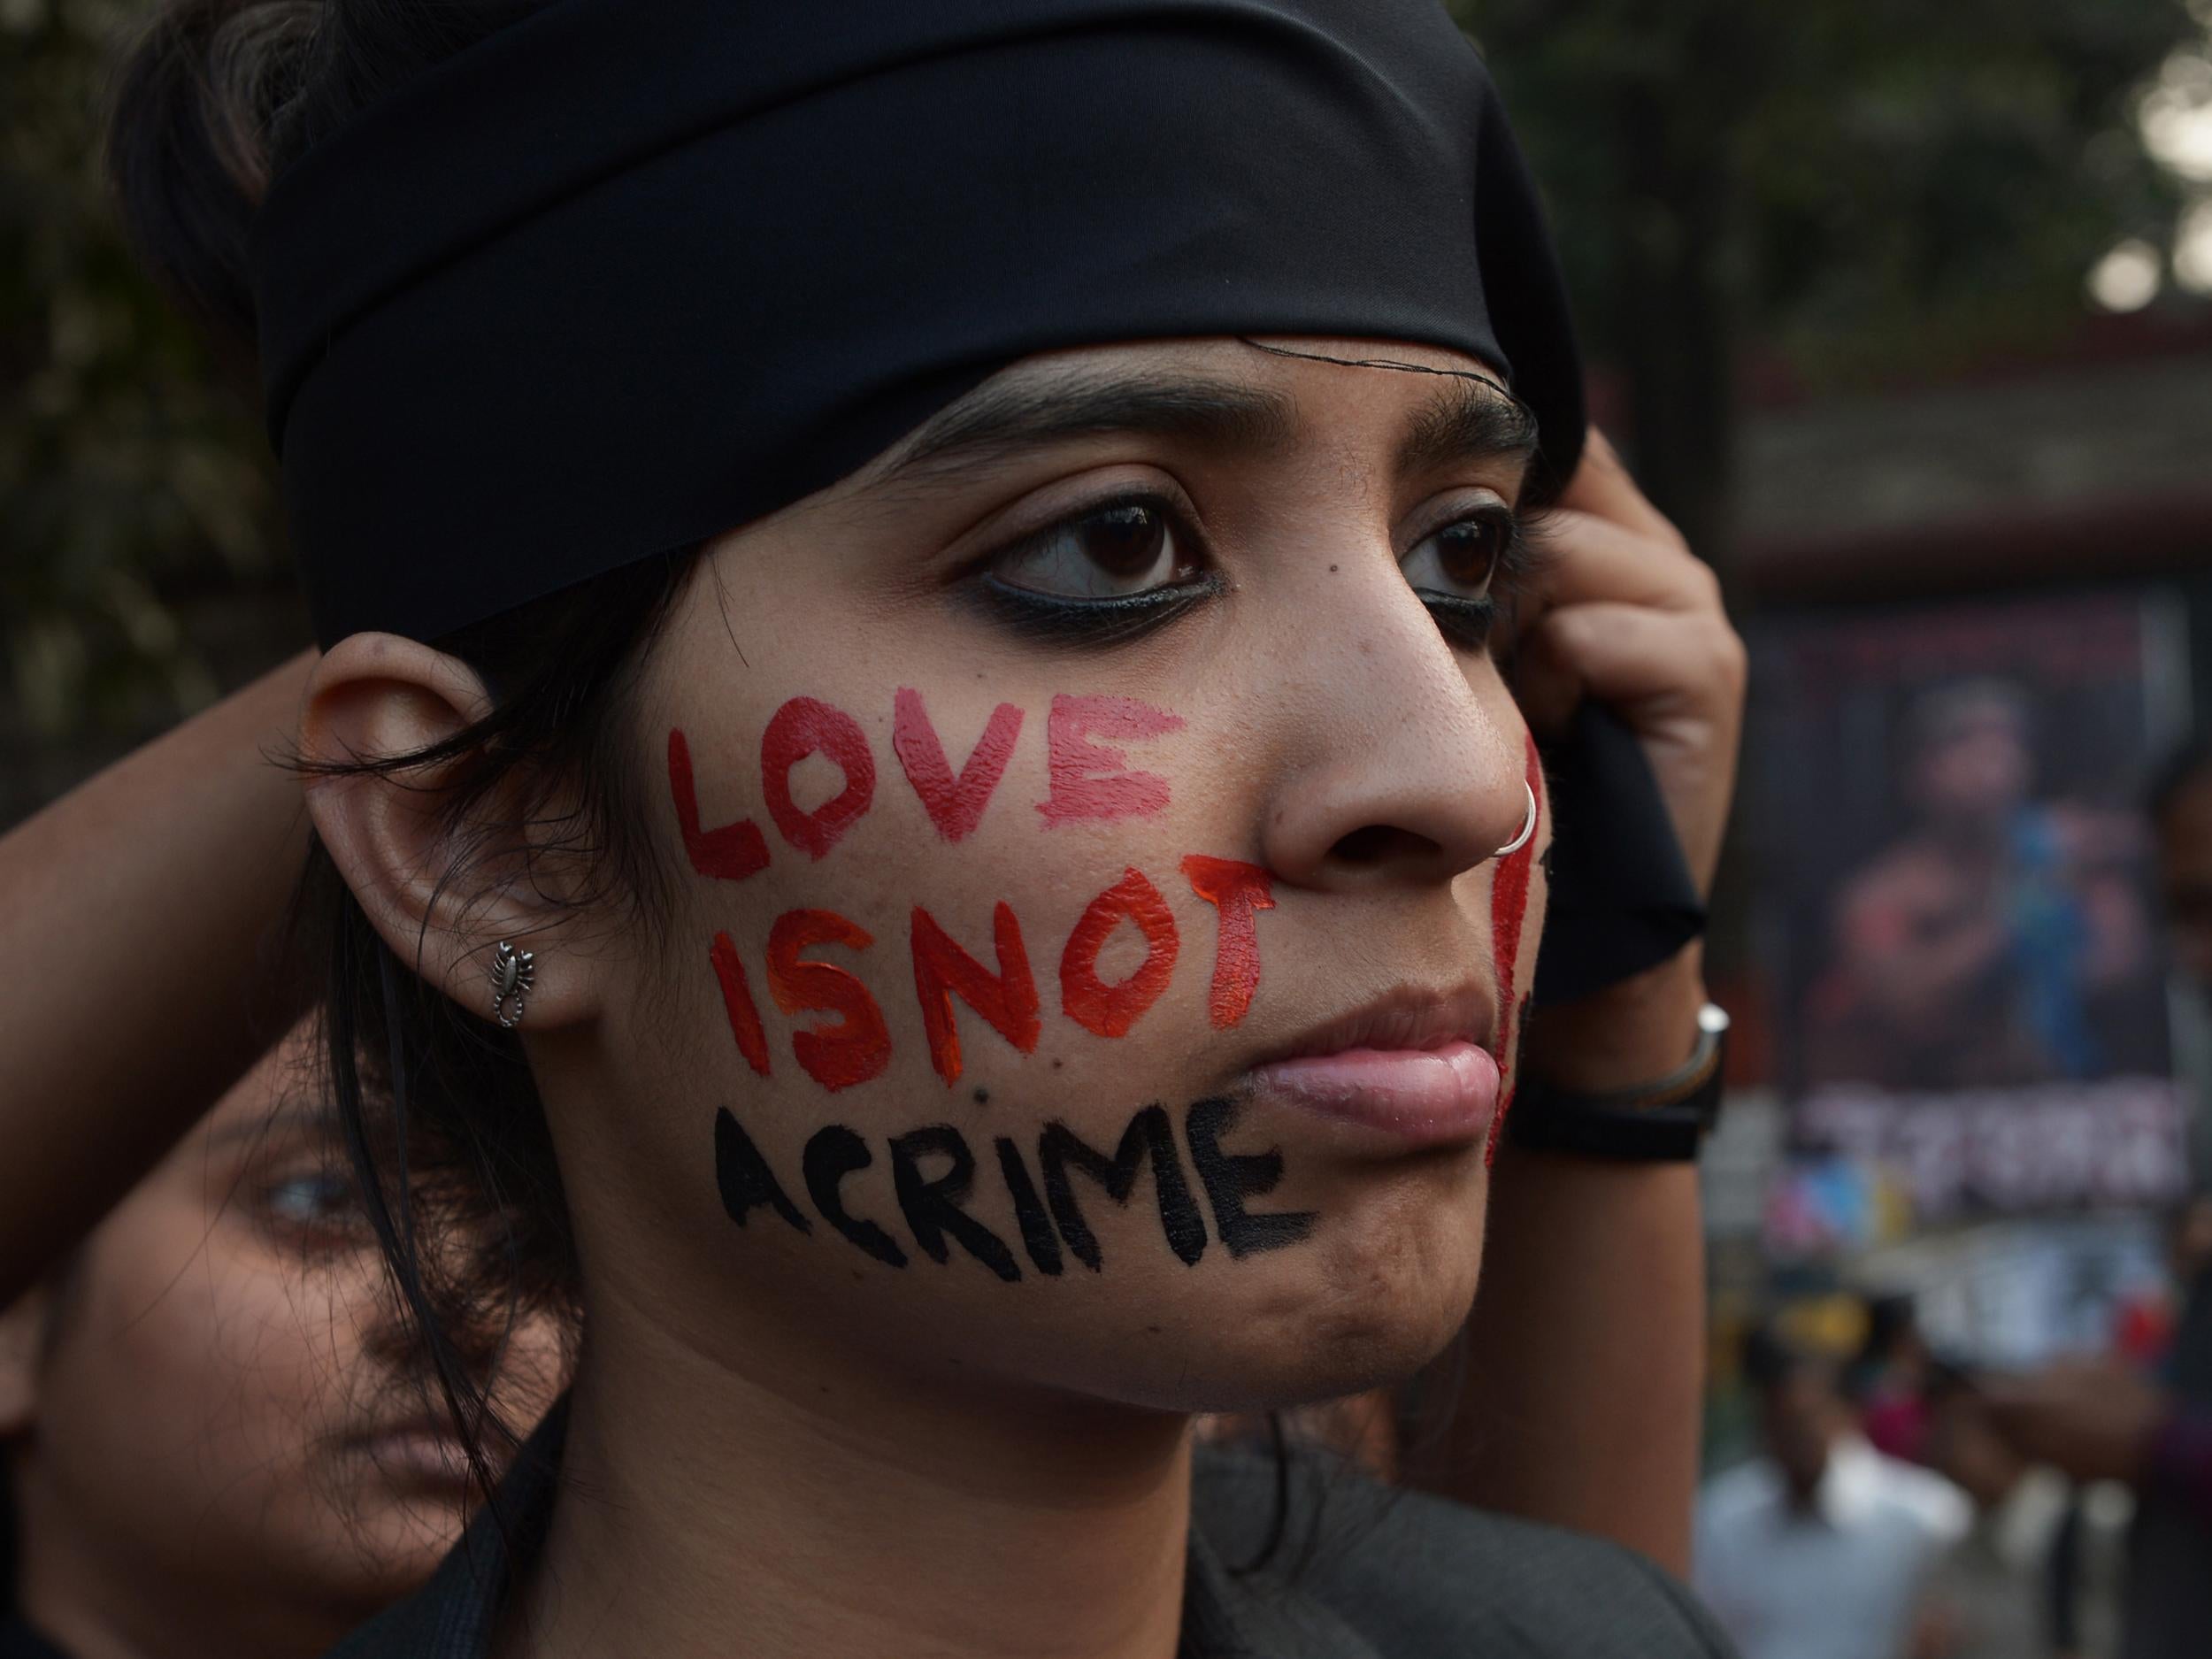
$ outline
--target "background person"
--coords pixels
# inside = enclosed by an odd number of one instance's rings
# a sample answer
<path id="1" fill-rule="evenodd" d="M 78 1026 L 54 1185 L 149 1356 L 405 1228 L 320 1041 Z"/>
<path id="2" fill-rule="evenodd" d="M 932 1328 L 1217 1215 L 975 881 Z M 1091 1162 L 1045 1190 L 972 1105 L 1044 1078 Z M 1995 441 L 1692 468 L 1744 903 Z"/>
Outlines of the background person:
<path id="1" fill-rule="evenodd" d="M 2137 1510 L 2130 1540 L 2124 1650 L 2128 1659 L 2177 1659 L 2201 1653 L 2212 1629 L 2212 1278 L 2198 1256 L 2195 1232 L 2186 1210 L 2175 1235 L 2177 1263 L 2197 1262 L 2165 1361 L 2154 1376 L 2124 1365 L 2068 1363 L 2029 1378 L 1990 1379 L 1984 1386 L 1996 1408 L 1995 1423 L 2024 1455 L 2052 1464 L 2081 1480 L 2121 1480 L 2136 1489 Z M 2212 995 L 2212 753 L 2197 745 L 2179 753 L 2162 772 L 2149 801 L 2175 961 L 2195 996 Z"/>
<path id="2" fill-rule="evenodd" d="M 414 1346 L 390 1309 L 376 1242 L 321 1090 L 305 1030 L 266 1056 L 41 1284 L 0 1316 L 0 1437 L 16 1507 L 16 1623 L 0 1639 L 8 1659 L 305 1659 L 423 1580 L 459 1534 L 474 1496 L 468 1462 L 446 1412 L 426 1393 Z M 534 1422 L 565 1377 L 565 1326 L 538 1315 L 486 1333 L 472 1360 L 504 1412 Z"/>
<path id="3" fill-rule="evenodd" d="M 0 839 L 0 1411 L 13 1501 L 0 1529 L 0 1608 L 19 1611 L 0 1649 L 81 1659 L 159 1659 L 231 1654 L 303 1659 L 424 1577 L 460 1531 L 472 1494 L 417 1348 L 388 1305 L 382 1265 L 321 1080 L 312 1022 L 267 1047 L 305 1000 L 305 978 L 283 943 L 308 842 L 296 782 L 284 770 L 310 658 L 303 655 L 117 764 Z M 515 1424 L 533 1424 L 563 1374 L 567 1332 L 561 1310 L 533 1311 L 471 1358 Z M 489 1435 L 482 1450 L 503 1466 L 512 1445 Z"/>
<path id="4" fill-rule="evenodd" d="M 1747 1659 L 1906 1659 L 1947 1622 L 1926 1596 L 1937 1566 L 1970 1530 L 1970 1505 L 1959 1490 L 1934 1473 L 1877 1452 L 1862 1436 L 1839 1386 L 1836 1366 L 1764 1330 L 1754 1335 L 1743 1367 L 1755 1396 L 1762 1455 L 1712 1479 L 1700 1498 L 1694 1582 Z"/>
<path id="5" fill-rule="evenodd" d="M 1931 1659 L 2034 1659 L 2081 1654 L 2081 1632 L 2107 1626 L 2110 1590 L 2096 1571 L 2101 1563 L 2082 1521 L 2069 1522 L 2073 1487 L 2059 1471 L 2029 1463 L 1994 1429 L 1986 1403 L 1962 1380 L 1948 1379 L 1932 1389 L 1924 1462 L 1964 1494 L 1972 1504 L 1971 1526 L 1939 1563 L 1929 1598 L 1933 1615 L 1923 1648 Z M 2061 1577 L 2065 1578 L 2066 1630 L 2061 1632 Z"/>
<path id="6" fill-rule="evenodd" d="M 1909 1462 L 1924 1461 L 1924 1441 L 1928 1431 L 1929 1392 L 1932 1357 L 1911 1295 L 1889 1293 L 1868 1300 L 1866 1333 L 1845 1377 L 1846 1393 L 1855 1403 L 1863 1435 L 1879 1451 Z"/>

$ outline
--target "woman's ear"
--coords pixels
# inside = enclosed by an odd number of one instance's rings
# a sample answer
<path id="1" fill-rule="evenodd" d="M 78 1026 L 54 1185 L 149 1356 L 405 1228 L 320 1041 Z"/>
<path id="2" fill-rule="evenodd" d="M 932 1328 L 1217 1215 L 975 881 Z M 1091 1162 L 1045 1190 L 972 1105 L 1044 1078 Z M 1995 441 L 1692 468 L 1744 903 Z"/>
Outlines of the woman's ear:
<path id="1" fill-rule="evenodd" d="M 588 1021 L 599 1010 L 599 985 L 591 962 L 557 948 L 570 915 L 538 868 L 529 841 L 533 825 L 552 816 L 520 806 L 517 788 L 495 787 L 480 800 L 462 804 L 456 787 L 471 771 L 468 756 L 382 770 L 361 769 L 364 763 L 402 760 L 459 736 L 493 709 L 483 682 L 464 662 L 417 642 L 383 634 L 357 634 L 323 655 L 310 681 L 300 733 L 302 757 L 309 770 L 308 807 L 319 839 L 384 942 L 424 980 L 480 1018 L 493 1014 L 495 955 L 503 941 L 536 957 L 523 1016 L 526 1030 L 541 1031 Z"/>
<path id="2" fill-rule="evenodd" d="M 33 1289 L 0 1311 L 0 1441 L 19 1437 L 29 1431 L 36 1417 L 38 1363 L 45 1318 L 45 1293 Z"/>

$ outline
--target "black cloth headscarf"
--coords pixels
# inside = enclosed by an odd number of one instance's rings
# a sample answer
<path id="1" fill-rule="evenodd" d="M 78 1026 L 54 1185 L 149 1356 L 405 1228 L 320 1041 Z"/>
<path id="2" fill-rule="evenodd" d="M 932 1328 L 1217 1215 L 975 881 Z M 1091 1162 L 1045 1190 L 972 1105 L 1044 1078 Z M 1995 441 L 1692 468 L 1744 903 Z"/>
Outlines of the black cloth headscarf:
<path id="1" fill-rule="evenodd" d="M 830 484 L 1002 366 L 1039 350 L 1135 340 L 1279 333 L 1405 340 L 1460 349 L 1486 363 L 1538 416 L 1543 478 L 1564 480 L 1582 443 L 1581 376 L 1563 293 L 1533 189 L 1479 57 L 1433 0 L 557 0 L 419 76 L 311 149 L 275 183 L 251 251 L 270 428 L 319 638 L 377 628 L 430 640 L 629 562 L 688 548 Z"/>
<path id="2" fill-rule="evenodd" d="M 423 74 L 308 151 L 273 188 L 251 248 L 270 426 L 319 638 L 376 629 L 431 640 L 633 561 L 685 549 L 831 484 L 1005 365 L 1048 349 L 1192 335 L 1304 334 L 1417 342 L 1464 350 L 1502 376 L 1539 421 L 1536 499 L 1571 473 L 1584 438 L 1581 371 L 1561 280 L 1533 188 L 1481 60 L 1432 0 L 556 0 Z M 1561 788 L 1559 862 L 1579 872 L 1555 896 L 1538 1000 L 1570 1001 L 1670 955 L 1701 926 L 1702 910 L 1633 741 L 1591 716 L 1549 755 Z"/>

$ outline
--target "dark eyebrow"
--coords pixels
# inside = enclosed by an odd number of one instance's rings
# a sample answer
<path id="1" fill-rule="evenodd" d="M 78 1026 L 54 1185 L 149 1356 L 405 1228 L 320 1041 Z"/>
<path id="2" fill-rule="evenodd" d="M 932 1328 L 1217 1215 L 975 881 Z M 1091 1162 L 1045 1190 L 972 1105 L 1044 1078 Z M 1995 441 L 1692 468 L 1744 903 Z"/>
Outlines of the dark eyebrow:
<path id="1" fill-rule="evenodd" d="M 1399 449 L 1396 464 L 1402 476 L 1430 472 L 1470 461 L 1534 455 L 1538 436 L 1536 420 L 1527 407 L 1486 381 L 1471 377 L 1450 379 L 1410 424 Z"/>
<path id="2" fill-rule="evenodd" d="M 1290 400 L 1279 395 L 1218 380 L 1149 377 L 987 384 L 932 419 L 887 465 L 885 480 L 921 480 L 1071 439 L 1123 433 L 1162 435 L 1220 450 L 1268 451 L 1287 448 L 1294 438 L 1297 414 Z"/>

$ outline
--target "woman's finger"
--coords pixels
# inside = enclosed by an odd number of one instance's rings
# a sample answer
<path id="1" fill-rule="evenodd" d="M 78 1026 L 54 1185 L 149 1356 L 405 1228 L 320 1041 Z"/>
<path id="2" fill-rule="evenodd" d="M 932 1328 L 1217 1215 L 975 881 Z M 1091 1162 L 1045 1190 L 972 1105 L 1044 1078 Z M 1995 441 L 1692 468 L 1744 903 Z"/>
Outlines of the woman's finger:
<path id="1" fill-rule="evenodd" d="M 1537 610 L 1544 611 L 1591 602 L 1620 602 L 1673 611 L 1721 611 L 1719 586 L 1711 571 L 1676 540 L 1660 541 L 1644 532 L 1586 511 L 1556 508 L 1542 522 L 1542 544 L 1548 556 L 1534 581 L 1531 596 Z"/>
<path id="2" fill-rule="evenodd" d="M 1709 889 L 1724 834 L 1736 766 L 1747 662 L 1742 644 L 1721 614 L 1671 612 L 1632 603 L 1591 603 L 1553 611 L 1525 638 L 1516 673 L 1515 694 L 1535 730 L 1558 729 L 1581 697 L 1592 696 L 1614 707 L 1642 741 L 1694 878 L 1701 890 Z"/>
<path id="3" fill-rule="evenodd" d="M 1603 432 L 1594 426 L 1587 429 L 1584 451 L 1577 469 L 1561 495 L 1559 505 L 1593 515 L 1686 551 L 1686 543 L 1673 524 L 1642 494 Z"/>
<path id="4" fill-rule="evenodd" d="M 1592 602 L 1555 609 L 1525 637 L 1524 652 L 1569 665 L 1580 689 L 1632 715 L 1633 705 L 1655 697 L 1684 708 L 1730 710 L 1740 699 L 1745 676 L 1745 653 L 1740 640 L 1722 618 L 1678 614 L 1632 603 Z"/>

